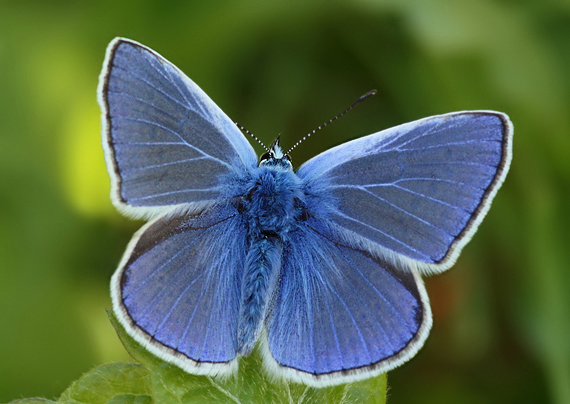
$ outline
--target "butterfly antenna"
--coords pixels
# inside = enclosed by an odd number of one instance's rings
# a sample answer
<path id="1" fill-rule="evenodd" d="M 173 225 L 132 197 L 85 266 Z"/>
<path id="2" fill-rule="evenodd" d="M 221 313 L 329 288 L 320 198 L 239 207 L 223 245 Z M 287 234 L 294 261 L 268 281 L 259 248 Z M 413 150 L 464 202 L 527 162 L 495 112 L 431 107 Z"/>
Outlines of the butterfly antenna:
<path id="1" fill-rule="evenodd" d="M 346 109 L 345 110 L 328 121 L 324 123 L 306 135 L 294 144 L 284 155 L 287 155 L 302 142 L 309 137 L 329 124 L 333 122 L 338 119 L 359 104 L 377 93 L 377 90 L 371 90 L 357 99 L 357 100 Z"/>
<path id="2" fill-rule="evenodd" d="M 243 126 L 236 122 L 234 122 L 239 129 L 240 129 L 251 136 L 252 137 L 268 152 L 270 152 L 270 150 L 263 144 L 261 140 Z"/>

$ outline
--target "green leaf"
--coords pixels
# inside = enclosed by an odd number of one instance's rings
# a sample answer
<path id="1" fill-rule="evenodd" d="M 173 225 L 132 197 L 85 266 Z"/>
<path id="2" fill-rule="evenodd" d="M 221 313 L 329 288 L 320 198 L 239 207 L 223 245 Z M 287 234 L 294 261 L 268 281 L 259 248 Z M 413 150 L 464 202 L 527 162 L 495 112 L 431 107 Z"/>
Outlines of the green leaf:
<path id="1" fill-rule="evenodd" d="M 128 363 L 109 363 L 97 367 L 90 371 L 74 382 L 61 396 L 58 402 L 60 404 L 153 404 L 149 371 L 141 365 Z"/>
<path id="2" fill-rule="evenodd" d="M 178 367 L 165 362 L 151 354 L 128 335 L 111 310 L 108 310 L 108 315 L 124 346 L 131 356 L 149 370 L 154 402 L 164 404 L 173 403 L 187 404 L 216 402 L 221 404 L 230 403 L 335 403 L 384 404 L 386 396 L 386 374 L 358 382 L 324 388 L 313 388 L 300 384 L 271 379 L 262 368 L 260 355 L 256 350 L 249 356 L 240 359 L 239 370 L 236 375 L 226 379 L 192 375 L 185 372 Z"/>
<path id="3" fill-rule="evenodd" d="M 11 402 L 8 404 L 57 404 L 56 402 L 43 398 L 28 398 L 26 399 L 19 399 Z"/>

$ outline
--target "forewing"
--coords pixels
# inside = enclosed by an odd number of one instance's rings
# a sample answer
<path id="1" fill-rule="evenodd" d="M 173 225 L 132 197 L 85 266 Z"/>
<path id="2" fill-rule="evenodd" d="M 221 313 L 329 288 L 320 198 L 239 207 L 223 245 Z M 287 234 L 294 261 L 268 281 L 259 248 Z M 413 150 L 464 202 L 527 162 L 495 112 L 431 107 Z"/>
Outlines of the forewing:
<path id="1" fill-rule="evenodd" d="M 317 386 L 350 382 L 383 373 L 401 364 L 412 357 L 423 344 L 431 326 L 431 316 L 428 299 L 420 277 L 413 271 L 399 271 L 364 252 L 345 247 L 325 238 L 308 226 L 295 233 L 286 249 L 278 294 L 266 325 L 267 335 L 266 356 L 273 372 L 298 381 Z"/>
<path id="2" fill-rule="evenodd" d="M 381 256 L 387 257 L 396 253 L 421 262 L 419 267 L 428 271 L 441 271 L 451 266 L 462 248 L 472 236 L 504 179 L 510 165 L 512 144 L 512 126 L 507 116 L 501 113 L 489 111 L 453 113 L 431 117 L 399 126 L 337 146 L 315 157 L 299 168 L 298 174 L 306 183 L 309 209 L 332 220 L 351 237 L 361 240 L 356 244 L 368 244 L 369 249 Z M 319 206 L 323 201 L 328 201 L 327 207 Z"/>
<path id="3" fill-rule="evenodd" d="M 246 170 L 257 165 L 256 156 L 251 146 L 235 125 L 198 86 L 173 65 L 154 51 L 136 42 L 117 37 L 109 45 L 99 84 L 99 102 L 102 110 L 103 140 L 107 164 L 113 185 L 112 196 L 114 202 L 121 210 L 134 215 L 151 215 L 161 211 L 154 207 L 215 200 L 225 195 L 219 181 L 228 176 L 239 175 Z"/>
<path id="4" fill-rule="evenodd" d="M 113 277 L 111 286 L 114 311 L 131 336 L 157 356 L 177 365 L 189 373 L 206 374 L 229 373 L 236 369 L 237 327 L 241 278 L 245 259 L 246 243 L 244 224 L 241 217 L 231 204 L 211 208 L 199 214 L 168 217 L 161 216 L 143 227 L 132 240 L 119 268 Z"/>

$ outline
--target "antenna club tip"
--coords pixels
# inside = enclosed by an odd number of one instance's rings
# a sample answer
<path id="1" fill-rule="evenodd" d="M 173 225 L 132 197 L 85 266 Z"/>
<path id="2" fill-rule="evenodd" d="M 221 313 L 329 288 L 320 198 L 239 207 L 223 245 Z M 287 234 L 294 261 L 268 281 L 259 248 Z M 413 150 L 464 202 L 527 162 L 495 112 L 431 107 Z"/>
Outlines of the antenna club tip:
<path id="1" fill-rule="evenodd" d="M 354 107 L 377 93 L 377 90 L 374 89 L 370 91 L 363 95 L 354 102 L 349 108 L 350 109 L 352 109 Z"/>
<path id="2" fill-rule="evenodd" d="M 360 97 L 359 101 L 362 101 L 376 94 L 377 92 L 377 90 L 375 89 L 373 89 L 371 90 L 362 96 Z"/>

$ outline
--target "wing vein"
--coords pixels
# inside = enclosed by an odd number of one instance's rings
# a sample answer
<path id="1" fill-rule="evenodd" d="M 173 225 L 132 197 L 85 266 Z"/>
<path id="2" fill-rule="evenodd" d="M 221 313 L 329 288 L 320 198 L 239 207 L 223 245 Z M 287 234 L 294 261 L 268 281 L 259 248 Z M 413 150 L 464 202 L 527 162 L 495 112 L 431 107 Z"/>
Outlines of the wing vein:
<path id="1" fill-rule="evenodd" d="M 485 142 L 490 143 L 502 143 L 498 140 L 488 139 L 474 139 L 470 140 L 460 141 L 454 142 L 442 143 L 434 145 L 418 147 L 419 148 L 404 148 L 399 146 L 394 149 L 405 151 L 414 151 L 439 148 L 451 146 L 462 145 L 467 145 L 475 143 L 478 144 Z"/>
<path id="2" fill-rule="evenodd" d="M 149 307 L 153 306 L 156 301 L 160 299 L 165 292 L 170 286 L 170 284 L 169 283 L 165 283 L 162 287 L 153 297 L 149 302 L 139 314 L 139 317 L 143 317 L 146 313 L 149 308 Z M 177 277 L 183 271 L 185 267 L 181 266 L 173 277 L 172 276 L 173 279 Z M 196 280 L 200 278 L 201 274 L 195 278 Z M 155 332 L 155 334 L 158 330 L 158 326 Z"/>
<path id="3" fill-rule="evenodd" d="M 168 81 L 175 87 L 179 94 L 185 101 L 187 106 L 190 104 L 184 93 L 177 84 L 176 84 L 167 68 L 170 67 L 174 67 L 168 62 L 164 63 L 161 59 L 156 58 L 150 63 L 156 62 L 161 66 L 159 67 L 154 66 L 157 73 L 159 73 L 162 77 Z M 182 76 L 182 74 L 179 75 Z"/>
<path id="4" fill-rule="evenodd" d="M 437 129 L 438 129 L 443 125 L 449 122 L 449 118 L 446 118 L 439 123 L 431 127 L 427 130 L 425 132 L 421 133 L 399 145 L 397 148 L 400 148 L 418 139 L 429 135 L 433 133 Z M 455 124 L 451 125 L 450 125 L 445 129 L 451 130 L 456 127 L 463 124 L 461 123 L 463 122 L 456 122 Z M 398 135 L 398 139 L 402 136 L 410 132 L 406 132 L 399 136 Z M 391 142 L 386 145 L 392 144 L 394 142 Z"/>
<path id="5" fill-rule="evenodd" d="M 171 71 L 165 69 L 165 73 L 169 76 L 169 80 L 177 89 L 188 105 L 192 104 L 190 100 L 188 99 L 187 95 L 188 95 L 186 91 L 183 91 L 175 81 Z M 201 115 L 204 116 L 209 115 L 207 110 L 205 110 L 203 105 L 201 103 L 194 99 L 194 104 L 200 109 L 202 113 Z M 184 81 L 186 77 L 183 73 L 181 73 L 178 75 L 181 80 Z M 186 87 L 187 91 L 188 87 Z"/>
<path id="6" fill-rule="evenodd" d="M 340 302 L 344 308 L 351 320 L 359 336 L 360 340 L 368 355 L 371 361 L 371 356 L 369 348 L 363 336 L 362 332 L 355 319 L 353 315 L 349 309 L 346 303 L 337 292 L 334 288 L 330 289 Z"/>
<path id="7" fill-rule="evenodd" d="M 202 296 L 203 298 L 204 292 L 208 288 L 204 287 L 200 289 L 200 294 L 192 311 L 192 313 L 185 327 L 184 331 L 179 340 L 179 346 L 186 338 L 189 331 L 198 307 L 200 306 L 203 301 Z M 200 359 L 198 358 L 192 358 L 195 359 Z M 202 272 L 205 273 L 206 271 Z"/>
<path id="8" fill-rule="evenodd" d="M 346 219 L 357 223 L 372 230 L 382 234 L 383 235 L 401 245 L 427 258 L 429 258 L 424 252 L 420 251 L 415 248 L 392 236 L 379 229 L 345 214 L 337 210 L 334 213 Z"/>
<path id="9" fill-rule="evenodd" d="M 131 77 L 143 82 L 151 87 L 156 91 L 160 93 L 174 102 L 181 106 L 186 110 L 188 109 L 188 105 L 185 104 L 179 100 L 178 100 L 172 96 L 166 93 L 149 81 L 142 77 L 138 75 L 132 71 L 126 69 L 121 66 L 114 64 L 114 67 L 125 72 Z"/>
<path id="10" fill-rule="evenodd" d="M 210 313 L 206 327 L 206 331 L 204 335 L 204 339 L 200 350 L 200 354 L 197 359 L 200 359 L 205 347 L 208 340 L 208 335 L 210 331 L 214 309 L 213 304 L 211 308 L 210 306 Z M 217 282 L 215 288 L 215 295 L 218 296 L 219 288 L 220 284 L 221 283 Z M 214 272 L 210 270 L 209 272 L 208 270 L 208 276 L 206 282 L 211 282 L 212 272 Z M 217 299 L 211 299 L 214 301 Z"/>
<path id="11" fill-rule="evenodd" d="M 139 145 L 146 146 L 146 145 L 150 146 L 161 145 L 186 145 L 186 143 L 184 142 L 131 142 L 119 141 L 115 141 L 114 144 L 120 144 Z"/>
<path id="12" fill-rule="evenodd" d="M 137 171 L 149 169 L 159 168 L 168 166 L 173 165 L 187 163 L 193 161 L 197 161 L 201 160 L 208 159 L 205 155 L 201 157 L 197 157 L 180 160 L 173 161 L 164 163 L 156 164 L 140 167 L 135 167 L 124 170 L 127 171 Z"/>
<path id="13" fill-rule="evenodd" d="M 437 230 L 439 230 L 451 236 L 447 231 L 412 213 L 394 204 L 387 200 L 372 192 L 366 187 L 358 187 L 374 197 L 384 202 L 400 211 L 417 220 Z M 423 236 L 420 232 L 415 232 L 419 235 Z"/>
<path id="14" fill-rule="evenodd" d="M 392 310 L 395 315 L 399 318 L 406 324 L 406 321 L 399 311 L 398 312 L 392 302 L 387 299 L 377 288 L 376 286 L 369 281 L 355 263 L 348 257 L 343 253 L 343 256 L 350 265 L 360 276 L 376 293 Z M 371 309 L 362 298 L 360 294 L 358 299 L 362 301 L 363 305 L 369 308 L 369 310 L 380 326 L 381 329 L 386 338 L 386 340 L 391 342 L 387 334 L 384 329 L 383 325 L 378 320 Z"/>
<path id="15" fill-rule="evenodd" d="M 129 296 L 133 294 L 137 294 L 143 286 L 161 270 L 168 264 L 193 245 L 193 243 L 190 243 L 183 248 L 171 257 L 170 258 L 147 275 L 145 277 L 137 286 L 137 287 L 130 291 Z"/>
<path id="16" fill-rule="evenodd" d="M 412 138 L 398 146 L 399 147 L 403 146 L 428 134 L 443 125 L 448 120 L 441 120 L 443 121 L 429 128 L 423 132 L 418 134 Z M 402 137 L 407 134 L 409 134 L 410 130 L 403 132 L 398 136 L 395 137 L 390 141 L 384 145 L 383 144 L 383 148 L 391 145 L 401 138 Z"/>
<path id="17" fill-rule="evenodd" d="M 436 202 L 448 207 L 458 209 L 470 214 L 471 212 L 462 207 L 454 205 L 436 198 L 431 197 L 425 194 L 424 194 L 405 188 L 394 183 L 393 186 L 396 188 L 420 197 Z"/>
<path id="18" fill-rule="evenodd" d="M 198 189 L 194 188 L 192 189 L 188 189 L 172 191 L 149 195 L 142 197 L 135 198 L 131 198 L 131 201 L 142 201 L 158 197 L 171 195 L 184 193 L 191 192 L 204 192 L 213 191 L 217 189 L 214 187 L 209 187 L 211 188 L 206 188 Z"/>
<path id="19" fill-rule="evenodd" d="M 335 323 L 334 320 L 331 310 L 330 305 L 327 299 L 324 299 L 328 314 L 329 314 L 329 320 L 331 324 L 331 329 L 333 330 L 333 334 L 335 342 L 335 345 L 337 349 L 341 363 L 345 364 L 344 363 L 344 358 L 341 350 Z"/>
<path id="20" fill-rule="evenodd" d="M 204 152 L 204 151 L 189 143 L 178 133 L 172 129 L 160 124 L 156 122 L 146 120 L 127 116 L 123 116 L 123 118 L 132 121 L 150 125 L 167 131 L 179 138 L 186 146 L 217 162 L 230 168 L 231 168 L 229 164 L 211 155 Z"/>
<path id="21" fill-rule="evenodd" d="M 485 190 L 476 186 L 463 182 L 444 179 L 431 178 L 417 177 L 411 178 L 401 178 L 389 183 L 372 183 L 364 185 L 370 187 L 385 187 L 392 186 L 401 182 L 412 181 L 423 181 L 442 182 L 451 184 L 456 185 L 466 186 L 481 190 Z M 349 184 L 335 184 L 327 187 L 331 189 L 346 188 L 350 189 L 353 188 L 359 188 L 359 185 Z"/>
<path id="22" fill-rule="evenodd" d="M 189 283 L 180 294 L 168 312 L 164 317 L 164 318 L 161 322 L 157 327 L 157 332 L 164 325 L 169 318 L 172 313 L 179 303 L 182 298 L 188 291 L 201 277 L 204 273 L 205 272 L 202 272 Z M 179 345 L 180 343 L 180 339 L 178 343 Z"/>
<path id="23" fill-rule="evenodd" d="M 167 111 L 159 107 L 158 106 L 143 99 L 135 96 L 129 93 L 124 91 L 108 90 L 107 92 L 109 93 L 120 94 L 130 98 L 136 101 L 144 104 L 149 106 L 156 110 L 161 112 L 173 119 L 178 121 L 179 119 L 171 114 Z"/>

